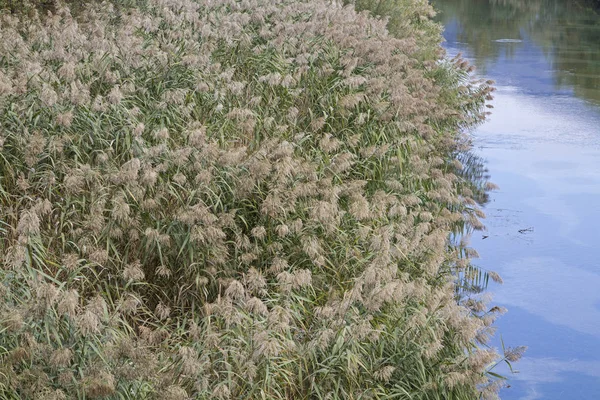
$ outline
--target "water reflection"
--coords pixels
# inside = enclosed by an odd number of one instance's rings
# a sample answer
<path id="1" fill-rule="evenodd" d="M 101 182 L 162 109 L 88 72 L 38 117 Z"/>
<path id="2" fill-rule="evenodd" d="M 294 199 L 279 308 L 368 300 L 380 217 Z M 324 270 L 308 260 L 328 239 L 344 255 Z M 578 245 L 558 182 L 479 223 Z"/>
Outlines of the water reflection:
<path id="1" fill-rule="evenodd" d="M 597 245 L 597 228 L 600 221 L 600 146 L 562 143 L 559 136 L 547 138 L 553 144 L 523 141 L 522 147 L 514 148 L 508 143 L 527 137 L 529 131 L 509 129 L 510 139 L 502 143 L 506 137 L 500 133 L 494 134 L 494 140 L 479 139 L 485 146 L 479 150 L 488 160 L 493 180 L 500 185 L 501 190 L 493 194 L 487 209 L 487 239 L 474 238 L 473 245 L 482 254 L 478 265 L 498 271 L 504 279 L 504 285 L 492 287 L 494 301 L 509 308 L 509 313 L 498 321 L 498 330 L 506 343 L 528 345 L 529 349 L 524 359 L 516 366 L 521 373 L 511 377 L 511 388 L 502 392 L 502 399 L 594 399 L 600 391 L 600 270 L 599 265 L 600 249 Z M 572 120 L 573 129 L 584 130 L 585 125 Z M 501 132 L 502 120 L 488 124 Z M 530 227 L 533 231 L 521 233 L 522 229 Z M 516 113 L 516 119 L 524 115 Z"/>
<path id="2" fill-rule="evenodd" d="M 500 272 L 505 285 L 492 287 L 496 302 L 510 310 L 497 324 L 502 339 L 510 345 L 528 345 L 529 349 L 524 358 L 516 367 L 521 373 L 511 377 L 511 388 L 501 391 L 503 400 L 563 399 L 597 399 L 600 391 L 600 248 L 597 243 L 600 223 L 600 10 L 594 10 L 582 0 L 439 0 L 434 4 L 440 11 L 439 18 L 445 27 L 446 47 L 451 56 L 462 51 L 478 68 L 479 74 L 498 83 L 491 119 L 473 133 L 478 155 L 485 158 L 493 181 L 500 186 L 500 190 L 492 194 L 486 208 L 488 232 L 481 236 L 474 236 L 472 244 L 482 256 L 477 265 Z"/>
<path id="3" fill-rule="evenodd" d="M 514 386 L 519 389 L 523 386 L 524 394 L 518 400 L 535 400 L 542 399 L 547 400 L 596 399 L 596 396 L 590 397 L 586 387 L 596 385 L 600 377 L 600 363 L 596 361 L 586 361 L 572 360 L 564 361 L 551 358 L 527 358 L 521 362 L 522 372 L 515 376 Z M 568 379 L 577 376 L 578 379 Z M 545 391 L 544 388 L 553 388 Z"/>
<path id="4" fill-rule="evenodd" d="M 446 26 L 446 35 L 451 37 L 452 41 L 465 44 L 474 62 L 484 74 L 492 63 L 519 59 L 518 52 L 539 52 L 546 61 L 531 66 L 533 75 L 551 72 L 548 77 L 556 90 L 572 90 L 576 96 L 600 104 L 600 11 L 584 1 L 548 0 L 438 0 L 433 3 L 440 12 L 438 19 Z"/>

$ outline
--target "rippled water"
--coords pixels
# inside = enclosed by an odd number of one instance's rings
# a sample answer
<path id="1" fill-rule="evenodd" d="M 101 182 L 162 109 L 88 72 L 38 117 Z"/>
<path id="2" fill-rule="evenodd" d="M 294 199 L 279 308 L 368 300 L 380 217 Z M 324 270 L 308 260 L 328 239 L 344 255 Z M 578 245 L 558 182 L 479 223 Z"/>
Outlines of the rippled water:
<path id="1" fill-rule="evenodd" d="M 476 152 L 486 160 L 493 182 L 500 186 L 486 207 L 488 233 L 474 235 L 471 242 L 481 255 L 477 265 L 500 273 L 506 283 L 491 286 L 495 303 L 506 306 L 510 311 L 498 321 L 497 346 L 501 335 L 507 345 L 528 345 L 529 349 L 524 359 L 515 366 L 521 372 L 511 377 L 510 387 L 501 391 L 502 399 L 600 399 L 600 12 L 584 1 L 548 0 L 437 0 L 434 4 L 440 12 L 438 17 L 445 27 L 446 48 L 451 55 L 461 52 L 476 66 L 481 76 L 495 80 L 497 85 L 493 114 L 488 121 L 474 132 Z"/>

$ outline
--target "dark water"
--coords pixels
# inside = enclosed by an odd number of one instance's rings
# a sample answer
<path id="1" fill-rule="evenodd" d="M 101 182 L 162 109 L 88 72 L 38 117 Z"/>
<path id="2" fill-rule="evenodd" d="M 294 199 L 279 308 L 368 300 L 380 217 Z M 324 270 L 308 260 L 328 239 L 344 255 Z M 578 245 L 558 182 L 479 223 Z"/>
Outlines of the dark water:
<path id="1" fill-rule="evenodd" d="M 600 11 L 583 1 L 551 0 L 438 0 L 433 3 L 439 11 L 438 19 L 445 25 L 446 48 L 451 56 L 461 51 L 478 69 L 479 75 L 496 81 L 497 90 L 492 118 L 473 132 L 477 154 L 486 159 L 493 182 L 500 186 L 486 207 L 488 238 L 476 233 L 471 242 L 481 255 L 477 265 L 500 273 L 506 283 L 490 287 L 495 303 L 506 306 L 510 311 L 497 322 L 498 334 L 494 345 L 499 346 L 500 335 L 507 345 L 529 345 L 526 355 L 515 367 L 521 372 L 511 376 L 510 387 L 501 392 L 502 399 L 562 399 L 600 399 Z"/>

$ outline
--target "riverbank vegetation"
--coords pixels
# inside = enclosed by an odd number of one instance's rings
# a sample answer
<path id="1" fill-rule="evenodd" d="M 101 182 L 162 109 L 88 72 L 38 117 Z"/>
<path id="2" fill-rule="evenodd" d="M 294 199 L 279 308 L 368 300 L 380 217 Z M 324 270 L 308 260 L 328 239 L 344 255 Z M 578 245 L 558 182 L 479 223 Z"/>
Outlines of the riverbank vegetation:
<path id="1" fill-rule="evenodd" d="M 487 82 L 472 82 L 467 64 L 461 59 L 442 61 L 439 33 L 429 19 L 430 7 L 416 0 L 398 0 L 406 14 L 404 37 L 391 36 L 385 21 L 337 4 L 318 0 L 281 2 L 266 1 L 121 0 L 78 6 L 77 12 L 62 4 L 40 11 L 37 7 L 0 15 L 0 388 L 5 399 L 121 398 L 202 399 L 468 399 L 493 397 L 503 381 L 488 369 L 497 361 L 516 361 L 522 349 L 509 349 L 501 356 L 485 346 L 500 308 L 486 309 L 485 299 L 460 290 L 458 279 L 473 270 L 468 259 L 474 251 L 451 241 L 451 234 L 481 228 L 479 201 L 486 193 L 485 176 L 460 162 L 469 146 L 461 131 L 484 118 L 483 106 L 492 89 Z"/>

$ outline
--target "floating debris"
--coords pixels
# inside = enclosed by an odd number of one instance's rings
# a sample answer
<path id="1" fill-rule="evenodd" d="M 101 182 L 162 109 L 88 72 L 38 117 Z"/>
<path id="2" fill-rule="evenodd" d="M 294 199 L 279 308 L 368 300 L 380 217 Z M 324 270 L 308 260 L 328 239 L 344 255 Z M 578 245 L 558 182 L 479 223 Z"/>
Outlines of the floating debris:
<path id="1" fill-rule="evenodd" d="M 500 39 L 494 40 L 494 42 L 503 43 L 519 43 L 524 42 L 520 39 L 511 39 L 505 38 L 507 39 Z"/>

